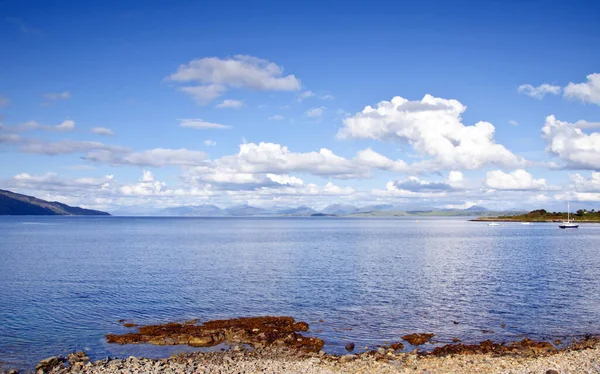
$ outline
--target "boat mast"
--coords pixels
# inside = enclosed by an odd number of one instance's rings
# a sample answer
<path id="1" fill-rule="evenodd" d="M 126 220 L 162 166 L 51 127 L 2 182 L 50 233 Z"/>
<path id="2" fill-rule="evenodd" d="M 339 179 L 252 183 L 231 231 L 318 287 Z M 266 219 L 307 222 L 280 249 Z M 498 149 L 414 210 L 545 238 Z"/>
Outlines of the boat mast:
<path id="1" fill-rule="evenodd" d="M 567 222 L 570 222 L 570 201 L 568 201 L 568 217 Z"/>

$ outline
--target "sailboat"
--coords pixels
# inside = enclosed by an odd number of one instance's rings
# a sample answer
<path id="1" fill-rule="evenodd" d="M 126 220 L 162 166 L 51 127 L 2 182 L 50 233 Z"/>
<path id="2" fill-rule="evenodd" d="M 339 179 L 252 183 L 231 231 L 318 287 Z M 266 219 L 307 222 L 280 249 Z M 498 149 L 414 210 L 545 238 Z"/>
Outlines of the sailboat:
<path id="1" fill-rule="evenodd" d="M 570 202 L 568 202 L 568 214 L 567 221 L 560 225 L 558 226 L 562 229 L 569 229 L 578 228 L 579 226 L 579 225 L 575 223 L 570 221 Z"/>

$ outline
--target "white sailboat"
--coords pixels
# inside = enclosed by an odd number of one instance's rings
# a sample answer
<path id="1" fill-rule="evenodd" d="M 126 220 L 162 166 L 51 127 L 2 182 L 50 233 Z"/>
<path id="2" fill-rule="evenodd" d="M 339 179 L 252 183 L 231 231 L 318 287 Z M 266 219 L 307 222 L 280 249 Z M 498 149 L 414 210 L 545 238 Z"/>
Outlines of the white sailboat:
<path id="1" fill-rule="evenodd" d="M 570 202 L 568 202 L 568 214 L 567 221 L 560 225 L 558 226 L 562 229 L 569 229 L 578 228 L 579 226 L 579 225 L 573 222 L 571 222 L 570 217 Z"/>

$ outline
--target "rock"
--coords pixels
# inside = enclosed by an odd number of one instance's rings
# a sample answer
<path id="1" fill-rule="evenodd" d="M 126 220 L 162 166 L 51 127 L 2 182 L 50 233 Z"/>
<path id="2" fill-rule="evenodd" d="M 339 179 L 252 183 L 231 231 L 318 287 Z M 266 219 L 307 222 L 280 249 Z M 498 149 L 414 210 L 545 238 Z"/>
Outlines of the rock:
<path id="1" fill-rule="evenodd" d="M 353 342 L 349 342 L 351 343 L 346 344 L 345 349 L 350 352 L 351 350 L 352 352 L 355 348 L 355 344 Z"/>
<path id="2" fill-rule="evenodd" d="M 10 369 L 12 370 L 8 371 L 8 374 L 18 374 L 19 372 L 19 371 L 15 369 Z"/>
<path id="3" fill-rule="evenodd" d="M 392 350 L 397 351 L 401 350 L 405 347 L 404 346 L 402 343 L 398 342 L 394 343 L 393 343 L 389 346 Z"/>
<path id="4" fill-rule="evenodd" d="M 65 359 L 61 357 L 53 356 L 42 360 L 35 366 L 35 370 L 39 372 L 39 371 L 46 372 L 51 370 L 65 361 Z"/>
<path id="5" fill-rule="evenodd" d="M 377 353 L 382 354 L 380 355 L 385 355 L 387 352 L 385 348 L 381 347 L 379 349 L 378 347 Z"/>
<path id="6" fill-rule="evenodd" d="M 459 341 L 461 340 L 455 337 L 451 339 L 453 340 L 452 341 L 455 343 L 461 342 Z"/>
<path id="7" fill-rule="evenodd" d="M 355 360 L 357 357 L 357 356 L 352 354 L 349 354 L 341 356 L 339 362 L 343 363 Z"/>
<path id="8" fill-rule="evenodd" d="M 453 324 L 457 325 L 460 323 L 457 321 L 453 321 Z"/>
<path id="9" fill-rule="evenodd" d="M 75 363 L 71 365 L 71 371 L 73 371 L 78 372 L 83 370 L 84 369 L 84 365 L 83 362 L 75 362 Z"/>
<path id="10" fill-rule="evenodd" d="M 433 337 L 435 336 L 434 334 L 430 333 L 412 333 L 414 334 L 410 334 L 402 336 L 402 339 L 406 341 L 412 345 L 415 346 L 421 345 L 427 342 Z"/>
<path id="11" fill-rule="evenodd" d="M 67 357 L 68 362 L 71 366 L 72 365 L 79 362 L 89 362 L 90 360 L 86 353 L 82 351 L 77 351 L 79 352 L 70 353 Z"/>
<path id="12" fill-rule="evenodd" d="M 546 371 L 546 374 L 559 374 L 559 372 L 558 371 L 553 369 L 550 369 Z"/>
<path id="13" fill-rule="evenodd" d="M 187 344 L 194 347 L 203 347 L 211 345 L 213 341 L 212 337 L 208 336 L 203 336 L 205 337 L 199 336 L 201 337 L 190 337 Z"/>

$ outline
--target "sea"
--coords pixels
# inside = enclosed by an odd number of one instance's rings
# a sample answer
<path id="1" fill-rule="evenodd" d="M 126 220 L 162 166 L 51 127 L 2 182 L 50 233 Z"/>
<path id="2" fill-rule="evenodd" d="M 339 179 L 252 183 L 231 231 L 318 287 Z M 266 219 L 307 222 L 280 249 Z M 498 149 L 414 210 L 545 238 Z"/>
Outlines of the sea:
<path id="1" fill-rule="evenodd" d="M 105 334 L 127 332 L 120 319 L 143 325 L 195 319 L 202 321 L 248 316 L 291 316 L 310 325 L 309 335 L 325 339 L 324 351 L 343 354 L 346 343 L 354 342 L 358 351 L 398 341 L 403 334 L 418 332 L 435 333 L 434 344 L 450 343 L 454 338 L 473 343 L 488 339 L 505 343 L 525 337 L 550 340 L 600 333 L 600 224 L 582 224 L 578 230 L 562 230 L 554 223 L 535 223 L 528 226 L 508 222 L 496 227 L 462 218 L 344 218 L 326 217 L 280 218 L 40 217 L 0 217 L 0 364 L 4 367 L 31 368 L 41 359 L 82 349 L 92 358 L 140 356 L 163 357 L 195 348 L 183 346 L 115 345 L 106 343 Z"/>

